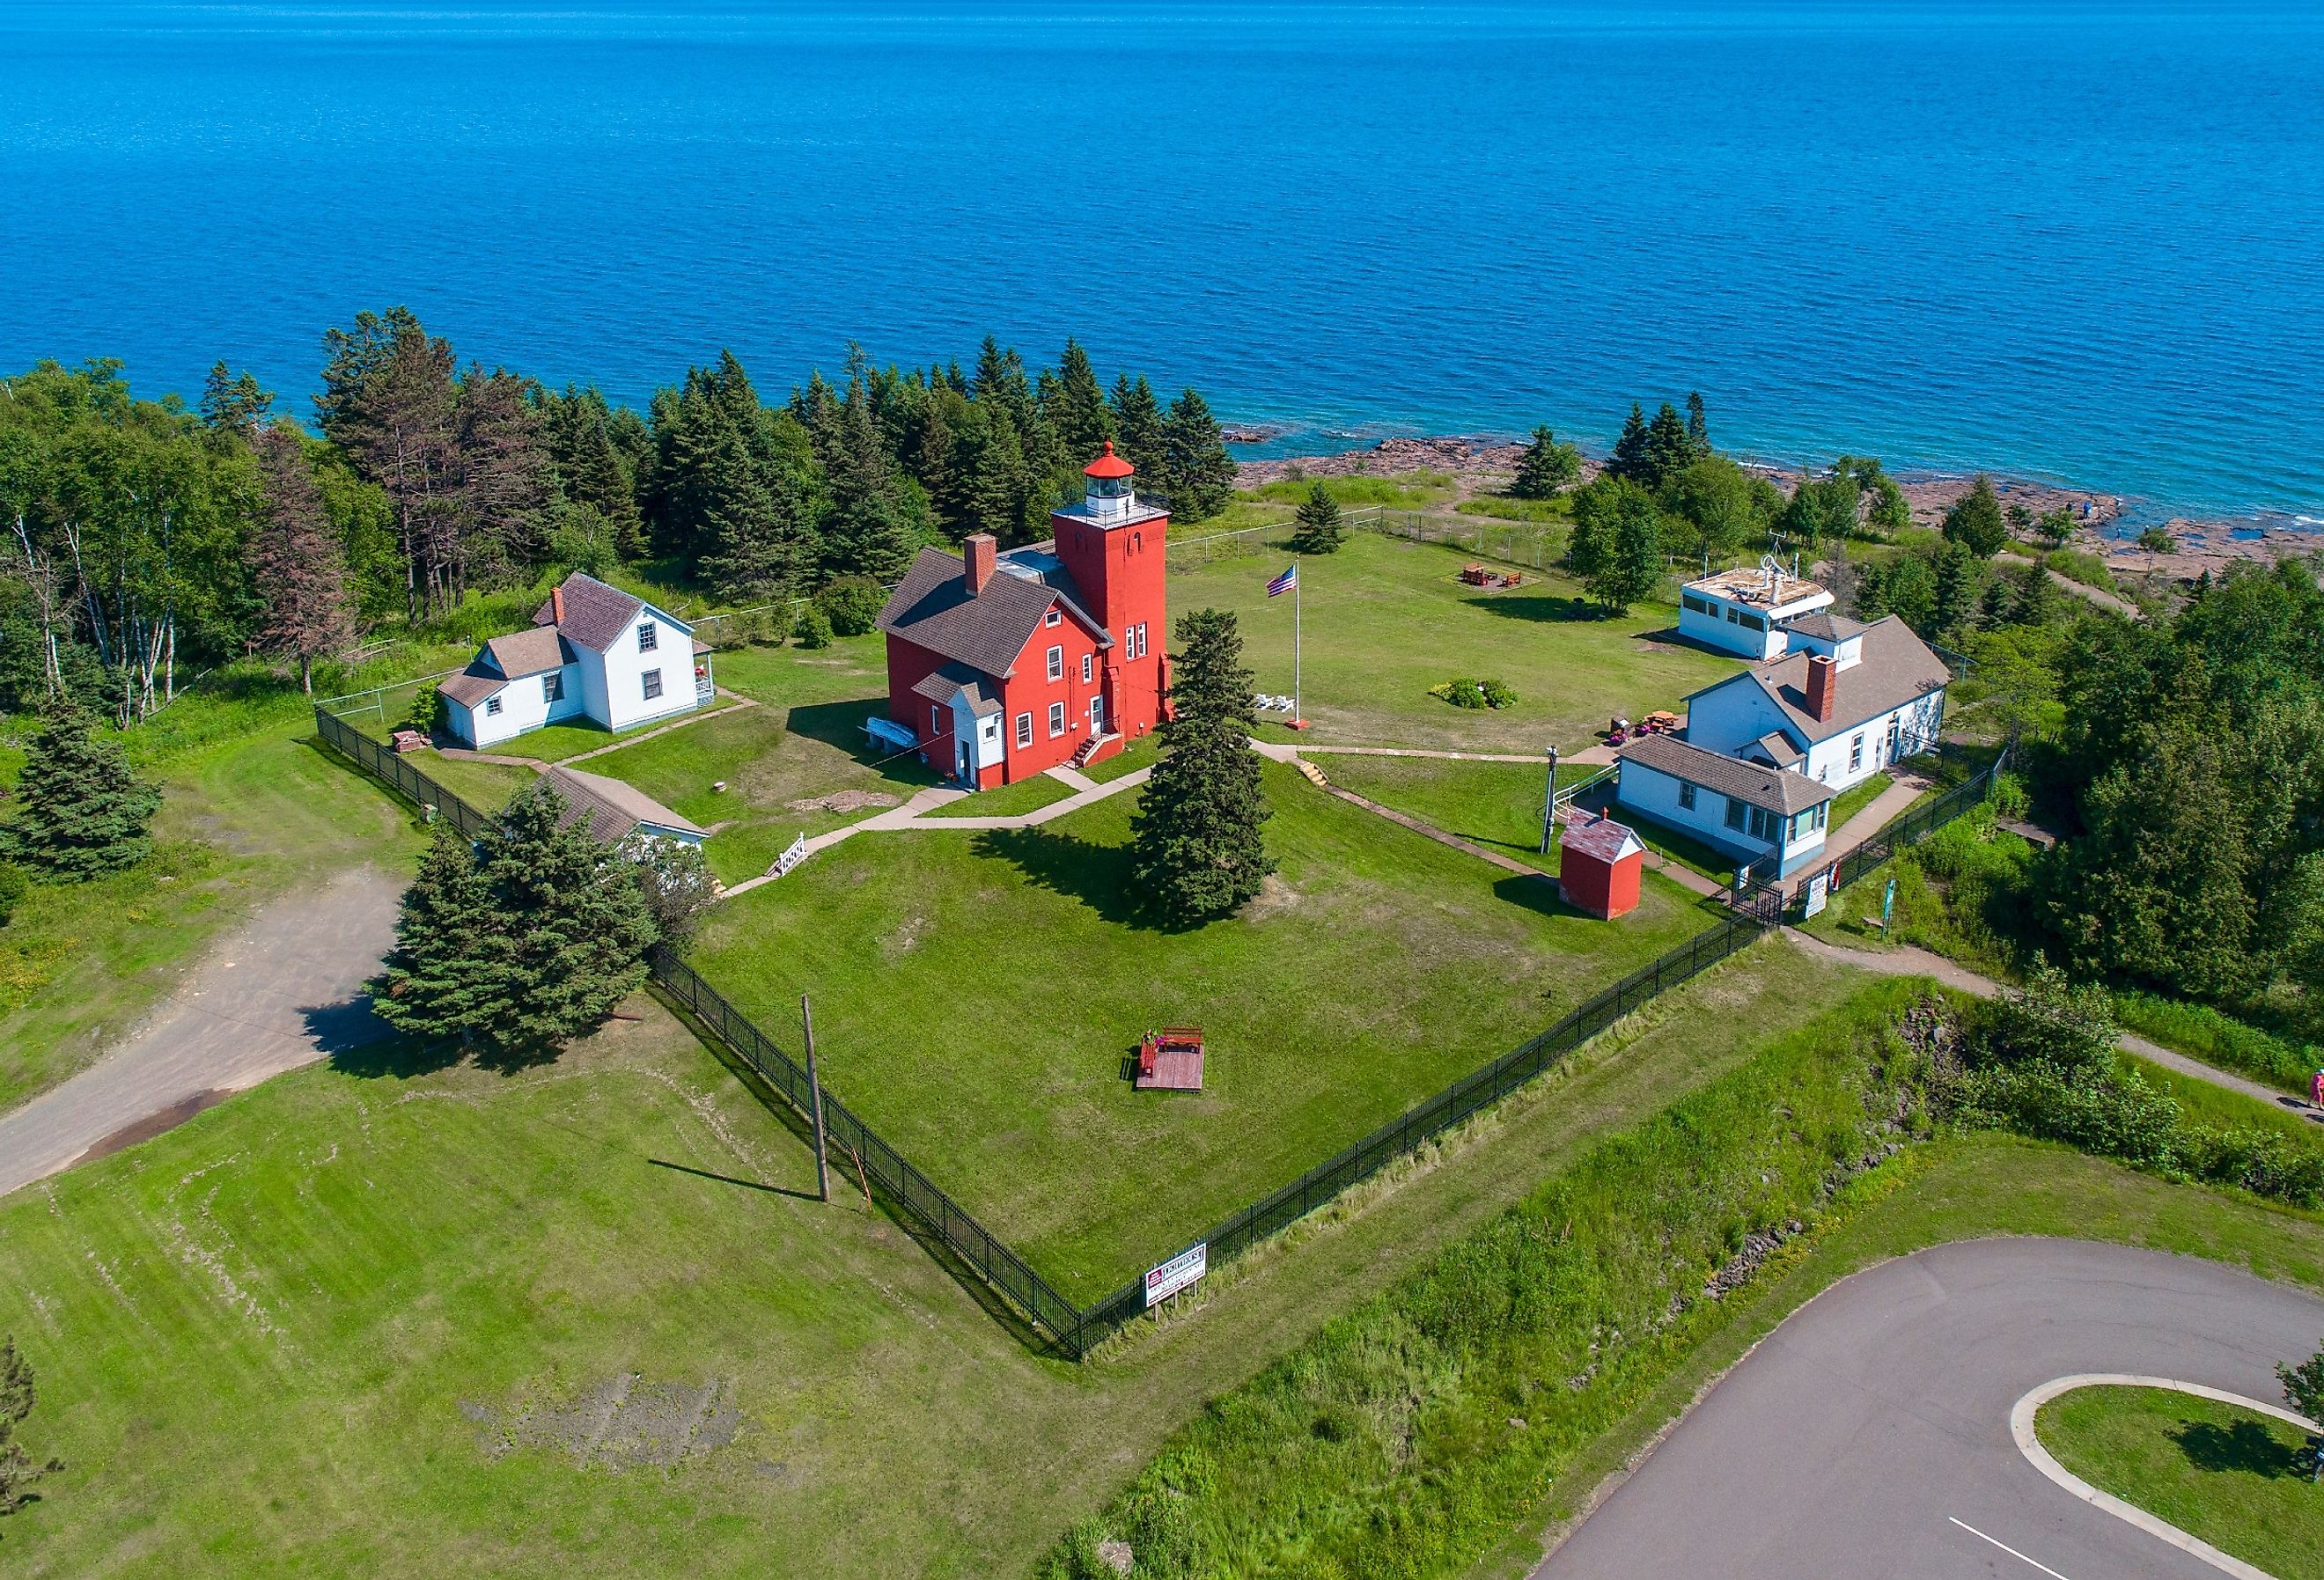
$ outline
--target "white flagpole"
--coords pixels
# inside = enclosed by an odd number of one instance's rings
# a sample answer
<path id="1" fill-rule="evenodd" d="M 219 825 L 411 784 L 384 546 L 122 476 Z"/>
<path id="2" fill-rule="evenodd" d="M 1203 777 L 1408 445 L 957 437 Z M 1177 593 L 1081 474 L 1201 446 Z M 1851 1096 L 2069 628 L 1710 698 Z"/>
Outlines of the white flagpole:
<path id="1" fill-rule="evenodd" d="M 1295 566 L 1295 682 L 1293 719 L 1295 725 L 1305 719 L 1301 705 L 1301 661 L 1304 576 L 1299 576 Z"/>

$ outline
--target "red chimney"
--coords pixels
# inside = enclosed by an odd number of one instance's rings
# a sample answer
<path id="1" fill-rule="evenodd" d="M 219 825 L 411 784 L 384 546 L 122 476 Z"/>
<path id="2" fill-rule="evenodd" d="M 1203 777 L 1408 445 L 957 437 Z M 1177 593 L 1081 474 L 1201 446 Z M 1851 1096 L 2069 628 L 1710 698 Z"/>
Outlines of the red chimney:
<path id="1" fill-rule="evenodd" d="M 997 560 L 997 540 L 990 533 L 975 533 L 968 536 L 964 542 L 965 569 L 969 593 L 973 596 L 982 592 L 994 573 Z"/>
<path id="2" fill-rule="evenodd" d="M 565 614 L 562 587 L 559 586 L 552 589 L 550 603 L 553 624 L 559 626 L 564 623 Z"/>
<path id="3" fill-rule="evenodd" d="M 1820 722 L 1829 722 L 1833 718 L 1836 707 L 1836 662 L 1832 657 L 1818 653 L 1809 657 L 1806 687 L 1807 711 Z"/>

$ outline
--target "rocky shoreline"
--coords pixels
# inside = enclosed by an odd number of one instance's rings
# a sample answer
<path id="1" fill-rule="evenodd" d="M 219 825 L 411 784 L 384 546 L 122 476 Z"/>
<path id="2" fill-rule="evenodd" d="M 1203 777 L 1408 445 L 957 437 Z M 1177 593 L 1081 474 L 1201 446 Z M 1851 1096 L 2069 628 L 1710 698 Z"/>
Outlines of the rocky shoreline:
<path id="1" fill-rule="evenodd" d="M 2173 539 L 2170 553 L 2151 553 L 2120 532 L 2132 505 L 2121 495 L 1992 474 L 1995 489 L 2005 506 L 2020 505 L 2035 518 L 2062 508 L 2076 518 L 2077 530 L 2067 548 L 2099 555 L 2112 573 L 2190 580 L 2238 560 L 2271 561 L 2324 551 L 2324 531 L 2304 531 L 2261 519 L 2172 517 L 2157 524 Z M 1393 437 L 1334 453 L 1240 461 L 1237 465 L 1237 485 L 1249 488 L 1292 477 L 1387 476 L 1425 471 L 1451 475 L 1471 494 L 1514 474 L 1526 446 L 1494 438 L 1449 435 L 1421 438 Z M 1917 525 L 1934 529 L 1971 485 L 1972 474 L 1895 473 Z M 1227 429 L 1229 444 L 1257 444 L 1281 438 L 1284 429 L 1246 425 Z M 1798 482 L 1798 468 L 1745 462 L 1787 490 Z M 1583 481 L 1597 476 L 1599 462 L 1584 459 Z"/>

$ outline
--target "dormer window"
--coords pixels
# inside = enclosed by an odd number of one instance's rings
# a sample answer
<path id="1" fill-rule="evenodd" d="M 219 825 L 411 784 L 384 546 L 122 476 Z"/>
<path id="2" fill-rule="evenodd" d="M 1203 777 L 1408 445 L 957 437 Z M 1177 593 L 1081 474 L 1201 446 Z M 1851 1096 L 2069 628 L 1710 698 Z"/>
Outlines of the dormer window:
<path id="1" fill-rule="evenodd" d="M 658 646 L 658 632 L 656 624 L 651 620 L 640 624 L 637 629 L 637 651 L 642 652 L 655 651 Z"/>

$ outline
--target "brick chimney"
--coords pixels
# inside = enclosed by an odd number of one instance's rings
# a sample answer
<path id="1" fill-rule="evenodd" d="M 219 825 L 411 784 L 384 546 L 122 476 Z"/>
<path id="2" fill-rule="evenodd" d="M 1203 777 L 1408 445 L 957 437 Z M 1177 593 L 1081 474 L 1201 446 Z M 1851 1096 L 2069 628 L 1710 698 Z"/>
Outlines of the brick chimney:
<path id="1" fill-rule="evenodd" d="M 552 588 L 550 603 L 553 624 L 560 627 L 565 620 L 565 612 L 562 586 Z"/>
<path id="2" fill-rule="evenodd" d="M 1836 709 L 1836 680 L 1837 666 L 1833 658 L 1819 653 L 1809 657 L 1806 684 L 1807 711 L 1820 722 L 1831 722 Z"/>
<path id="3" fill-rule="evenodd" d="M 968 536 L 964 541 L 964 561 L 968 590 L 972 597 L 981 593 L 994 574 L 997 559 L 997 540 L 990 533 L 975 533 Z"/>

